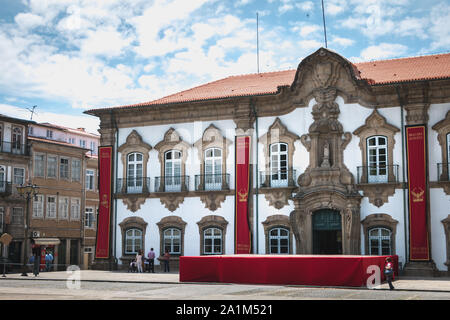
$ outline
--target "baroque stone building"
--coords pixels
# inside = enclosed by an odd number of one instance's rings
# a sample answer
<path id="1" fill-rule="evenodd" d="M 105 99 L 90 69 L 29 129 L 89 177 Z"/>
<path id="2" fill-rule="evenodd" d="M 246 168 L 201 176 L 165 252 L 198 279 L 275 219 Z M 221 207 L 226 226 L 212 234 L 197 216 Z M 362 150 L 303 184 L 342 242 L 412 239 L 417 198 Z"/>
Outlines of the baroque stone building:
<path id="1" fill-rule="evenodd" d="M 153 101 L 131 105 L 89 110 L 85 113 L 100 117 L 101 146 L 113 147 L 113 182 L 110 221 L 110 259 L 97 262 L 112 262 L 116 258 L 120 264 L 127 264 L 139 250 L 149 251 L 152 246 L 159 255 L 169 249 L 174 265 L 180 255 L 233 254 L 236 228 L 235 203 L 241 195 L 235 188 L 236 136 L 251 136 L 251 188 L 248 195 L 249 203 L 248 219 L 251 226 L 252 252 L 263 254 L 397 254 L 405 270 L 434 273 L 447 272 L 450 263 L 449 232 L 450 187 L 448 166 L 450 151 L 450 54 L 435 55 L 359 63 L 353 63 L 331 50 L 321 48 L 301 61 L 297 69 L 275 72 L 228 77 Z M 406 131 L 417 126 L 424 129 L 425 157 L 425 186 L 413 187 L 413 163 L 419 163 L 412 153 L 413 142 Z M 416 203 L 423 205 L 424 223 L 419 227 L 425 245 L 415 252 L 416 230 Z M 426 258 L 416 258 L 419 251 L 428 254 Z"/>

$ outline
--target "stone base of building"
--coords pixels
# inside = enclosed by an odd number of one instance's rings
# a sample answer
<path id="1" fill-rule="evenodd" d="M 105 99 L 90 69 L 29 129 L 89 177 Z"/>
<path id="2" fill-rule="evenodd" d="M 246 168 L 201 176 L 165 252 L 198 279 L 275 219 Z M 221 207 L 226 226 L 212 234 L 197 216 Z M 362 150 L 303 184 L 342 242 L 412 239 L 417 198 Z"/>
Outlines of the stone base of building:
<path id="1" fill-rule="evenodd" d="M 411 261 L 407 263 L 406 263 L 402 273 L 402 276 L 409 277 L 437 277 L 442 276 L 442 275 L 437 268 L 434 262 L 433 261 L 421 262 Z"/>
<path id="2" fill-rule="evenodd" d="M 109 258 L 111 259 L 95 259 L 90 267 L 91 270 L 98 270 L 113 271 L 118 269 L 117 259 L 113 258 Z"/>

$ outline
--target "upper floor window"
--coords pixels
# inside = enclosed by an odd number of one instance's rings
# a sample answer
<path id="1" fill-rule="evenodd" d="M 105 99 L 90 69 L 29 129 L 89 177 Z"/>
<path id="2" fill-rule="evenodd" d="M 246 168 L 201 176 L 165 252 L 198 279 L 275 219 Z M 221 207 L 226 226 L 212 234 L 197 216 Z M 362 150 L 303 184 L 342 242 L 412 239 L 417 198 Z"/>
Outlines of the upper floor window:
<path id="1" fill-rule="evenodd" d="M 369 230 L 369 251 L 370 255 L 392 255 L 391 234 L 391 230 L 384 228 L 374 228 Z"/>
<path id="2" fill-rule="evenodd" d="M 80 218 L 80 199 L 76 198 L 72 198 L 71 201 L 71 219 L 74 220 L 79 220 Z"/>
<path id="3" fill-rule="evenodd" d="M 63 179 L 69 179 L 69 160 L 65 158 L 60 158 L 60 178 Z"/>
<path id="4" fill-rule="evenodd" d="M 95 186 L 94 181 L 95 174 L 95 170 L 87 169 L 86 172 L 86 189 L 89 190 L 94 190 Z"/>
<path id="5" fill-rule="evenodd" d="M 0 192 L 4 192 L 6 187 L 6 170 L 4 166 L 0 166 Z"/>
<path id="6" fill-rule="evenodd" d="M 181 169 L 182 161 L 181 152 L 177 150 L 170 150 L 165 153 L 165 167 L 164 165 L 165 170 L 165 174 L 164 178 L 165 190 L 169 192 L 172 191 L 181 191 Z"/>
<path id="7" fill-rule="evenodd" d="M 94 226 L 94 219 L 95 221 L 94 213 L 94 209 L 90 207 L 86 207 L 85 210 L 85 227 L 88 228 L 93 228 Z"/>
<path id="8" fill-rule="evenodd" d="M 2 234 L 4 230 L 4 207 L 0 207 L 0 234 Z"/>
<path id="9" fill-rule="evenodd" d="M 12 215 L 11 224 L 23 224 L 23 208 L 21 207 L 14 207 L 12 211 Z"/>
<path id="10" fill-rule="evenodd" d="M 137 254 L 143 247 L 143 240 L 142 231 L 138 229 L 130 229 L 126 231 L 125 236 L 125 253 L 128 254 Z"/>
<path id="11" fill-rule="evenodd" d="M 210 148 L 205 151 L 205 155 L 204 160 L 205 190 L 222 190 L 222 150 L 218 148 Z"/>
<path id="12" fill-rule="evenodd" d="M 18 127 L 14 127 L 12 131 L 12 146 L 13 152 L 15 151 L 20 152 L 20 151 L 22 147 L 22 138 L 23 140 L 22 133 L 22 129 Z"/>
<path id="13" fill-rule="evenodd" d="M 129 153 L 127 159 L 127 193 L 138 193 L 142 191 L 143 183 L 143 155 L 140 153 Z"/>
<path id="14" fill-rule="evenodd" d="M 96 143 L 93 141 L 90 142 L 90 147 L 91 153 L 94 153 L 95 155 L 96 151 Z"/>
<path id="15" fill-rule="evenodd" d="M 56 218 L 56 212 L 57 214 L 56 207 L 56 196 L 47 196 L 47 206 L 46 217 L 49 218 Z"/>
<path id="16" fill-rule="evenodd" d="M 221 230 L 217 228 L 209 228 L 204 230 L 204 254 L 222 254 L 222 230 Z"/>
<path id="17" fill-rule="evenodd" d="M 34 218 L 38 218 L 43 217 L 44 213 L 44 196 L 42 195 L 36 195 L 33 200 L 33 216 Z"/>
<path id="18" fill-rule="evenodd" d="M 46 130 L 46 137 L 49 139 L 53 139 L 53 131 L 51 130 Z"/>
<path id="19" fill-rule="evenodd" d="M 80 147 L 85 148 L 86 148 L 86 140 L 80 140 L 82 139 L 79 140 L 80 146 Z"/>
<path id="20" fill-rule="evenodd" d="M 72 171 L 71 169 L 72 175 L 72 181 L 81 181 L 81 161 L 78 159 L 72 159 Z"/>
<path id="21" fill-rule="evenodd" d="M 164 229 L 163 237 L 164 249 L 164 253 L 166 250 L 171 254 L 181 254 L 181 232 L 179 229 L 175 228 L 169 228 L 165 230 Z"/>
<path id="22" fill-rule="evenodd" d="M 269 231 L 269 243 L 270 251 L 268 251 L 272 254 L 289 254 L 289 230 L 288 230 L 284 228 L 274 228 Z"/>
<path id="23" fill-rule="evenodd" d="M 47 177 L 54 178 L 58 177 L 57 176 L 57 157 L 48 155 L 47 158 Z"/>
<path id="24" fill-rule="evenodd" d="M 34 176 L 37 177 L 44 177 L 45 167 L 44 168 L 45 160 L 45 155 L 41 154 L 35 154 L 34 157 Z"/>
<path id="25" fill-rule="evenodd" d="M 388 149 L 387 144 L 387 138 L 383 136 L 372 136 L 367 139 L 367 145 L 368 173 L 368 182 L 387 182 L 388 176 L 388 157 L 387 153 Z"/>
<path id="26" fill-rule="evenodd" d="M 288 186 L 288 145 L 285 143 L 276 143 L 271 145 L 270 146 L 270 172 L 271 186 Z"/>
<path id="27" fill-rule="evenodd" d="M 68 219 L 69 215 L 69 198 L 67 197 L 60 197 L 59 200 L 59 212 L 58 212 L 60 220 L 61 219 Z"/>
<path id="28" fill-rule="evenodd" d="M 13 180 L 14 184 L 19 185 L 20 185 L 24 184 L 25 180 L 25 169 L 23 168 L 13 168 L 14 179 Z"/>

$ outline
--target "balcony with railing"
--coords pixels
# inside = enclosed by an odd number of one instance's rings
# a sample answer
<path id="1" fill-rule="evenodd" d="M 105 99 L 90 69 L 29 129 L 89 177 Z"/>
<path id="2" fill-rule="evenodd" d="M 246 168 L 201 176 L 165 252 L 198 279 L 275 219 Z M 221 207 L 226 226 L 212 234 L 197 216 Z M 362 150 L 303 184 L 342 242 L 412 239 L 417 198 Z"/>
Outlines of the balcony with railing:
<path id="1" fill-rule="evenodd" d="M 150 178 L 145 177 L 142 177 L 138 178 L 123 178 L 117 179 L 116 192 L 116 194 L 134 194 L 149 193 L 150 191 Z"/>
<path id="2" fill-rule="evenodd" d="M 228 174 L 208 174 L 204 175 L 195 175 L 195 191 L 215 191 L 228 190 L 230 189 L 229 185 L 230 175 Z"/>
<path id="3" fill-rule="evenodd" d="M 29 150 L 29 146 L 21 143 L 14 142 L 0 141 L 0 153 L 5 153 L 21 155 L 28 155 L 30 154 Z"/>
<path id="4" fill-rule="evenodd" d="M 11 182 L 4 181 L 0 181 L 0 196 L 6 196 L 11 194 L 12 192 L 12 186 Z"/>
<path id="5" fill-rule="evenodd" d="M 399 183 L 398 177 L 399 165 L 380 165 L 376 166 L 357 166 L 357 184 L 376 184 L 395 183 Z"/>
<path id="6" fill-rule="evenodd" d="M 450 173 L 449 169 L 450 163 L 439 163 L 437 164 L 438 176 L 438 181 L 450 181 Z"/>
<path id="7" fill-rule="evenodd" d="M 164 176 L 162 177 L 155 177 L 155 187 L 154 191 L 157 192 L 177 192 L 188 191 L 189 189 L 189 176 Z"/>
<path id="8" fill-rule="evenodd" d="M 279 188 L 296 187 L 296 169 L 286 169 L 288 170 L 272 171 L 261 171 L 259 175 L 259 184 L 260 188 Z"/>

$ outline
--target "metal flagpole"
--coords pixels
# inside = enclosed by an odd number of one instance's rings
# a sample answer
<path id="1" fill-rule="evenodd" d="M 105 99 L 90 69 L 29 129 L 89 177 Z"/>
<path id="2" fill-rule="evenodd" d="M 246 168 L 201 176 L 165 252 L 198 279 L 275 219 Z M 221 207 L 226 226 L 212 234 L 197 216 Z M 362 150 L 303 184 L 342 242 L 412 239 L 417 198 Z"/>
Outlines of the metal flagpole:
<path id="1" fill-rule="evenodd" d="M 327 42 L 326 29 L 325 18 L 324 5 L 323 0 L 320 2 L 322 2 L 322 6 L 323 20 L 324 32 L 325 44 L 325 48 L 327 48 Z"/>

